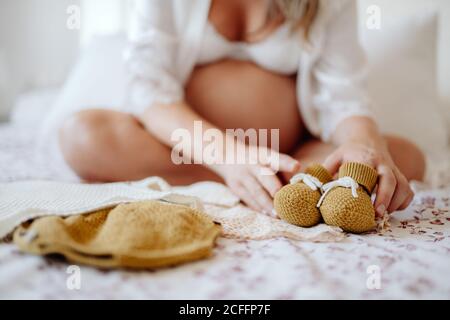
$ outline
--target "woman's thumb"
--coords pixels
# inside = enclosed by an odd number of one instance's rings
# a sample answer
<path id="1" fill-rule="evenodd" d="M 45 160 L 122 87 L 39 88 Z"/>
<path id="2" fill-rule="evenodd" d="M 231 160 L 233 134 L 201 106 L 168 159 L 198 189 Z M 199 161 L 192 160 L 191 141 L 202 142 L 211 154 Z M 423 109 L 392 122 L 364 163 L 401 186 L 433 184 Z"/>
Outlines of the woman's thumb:
<path id="1" fill-rule="evenodd" d="M 335 152 L 336 153 L 333 153 L 324 160 L 323 166 L 328 170 L 331 175 L 333 175 L 338 172 L 340 165 L 341 167 L 342 159 L 342 158 L 340 154 Z"/>

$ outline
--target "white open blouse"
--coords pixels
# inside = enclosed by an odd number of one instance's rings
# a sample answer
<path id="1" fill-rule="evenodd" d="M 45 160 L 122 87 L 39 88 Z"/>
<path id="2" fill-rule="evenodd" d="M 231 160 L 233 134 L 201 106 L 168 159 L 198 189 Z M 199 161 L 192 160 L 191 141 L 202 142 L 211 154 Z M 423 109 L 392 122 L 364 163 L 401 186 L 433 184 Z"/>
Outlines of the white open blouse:
<path id="1" fill-rule="evenodd" d="M 308 43 L 302 44 L 302 49 L 297 51 L 299 56 L 297 70 L 297 96 L 302 117 L 309 131 L 327 142 L 339 123 L 346 118 L 352 116 L 371 116 L 365 87 L 366 69 L 366 59 L 363 51 L 358 42 L 356 4 L 355 0 L 321 0 L 318 15 L 310 32 Z M 211 0 L 137 0 L 132 29 L 129 36 L 130 46 L 126 54 L 126 60 L 131 80 L 129 89 L 130 103 L 127 111 L 138 115 L 155 103 L 171 103 L 182 101 L 184 96 L 184 86 L 195 66 L 200 63 L 205 54 L 204 38 L 207 33 L 209 12 Z"/>

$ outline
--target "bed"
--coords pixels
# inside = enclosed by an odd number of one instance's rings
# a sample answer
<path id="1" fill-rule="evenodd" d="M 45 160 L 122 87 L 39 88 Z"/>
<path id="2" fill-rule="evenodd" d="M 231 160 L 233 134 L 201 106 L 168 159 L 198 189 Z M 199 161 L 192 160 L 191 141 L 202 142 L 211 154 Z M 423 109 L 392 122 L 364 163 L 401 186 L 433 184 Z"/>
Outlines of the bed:
<path id="1" fill-rule="evenodd" d="M 81 266 L 81 288 L 72 290 L 66 285 L 70 275 L 70 264 L 60 259 L 39 257 L 21 253 L 11 242 L 0 243 L 0 299 L 22 298 L 34 299 L 345 299 L 450 299 L 450 181 L 447 166 L 448 155 L 442 156 L 442 165 L 435 163 L 429 175 L 429 183 L 413 183 L 416 194 L 413 204 L 405 211 L 397 213 L 392 218 L 390 227 L 382 233 L 375 232 L 367 235 L 346 235 L 344 240 L 338 242 L 318 243 L 298 241 L 281 237 L 262 240 L 219 238 L 213 256 L 206 260 L 156 271 L 104 270 Z M 28 104 L 33 104 L 33 112 L 20 113 L 20 104 L 10 123 L 0 124 L 0 182 L 5 182 L 38 179 L 67 181 L 74 178 L 66 169 L 50 161 L 38 161 L 35 152 L 36 132 L 44 110 L 53 94 L 41 93 L 26 99 Z"/>
<path id="2" fill-rule="evenodd" d="M 286 237 L 252 240 L 227 236 L 219 238 L 213 256 L 205 260 L 155 271 L 103 270 L 81 266 L 81 288 L 72 290 L 67 286 L 72 270 L 67 262 L 59 259 L 38 257 L 22 253 L 10 242 L 0 243 L 0 298 L 59 299 L 450 299 L 450 151 L 446 145 L 446 128 L 436 102 L 436 39 L 438 20 L 436 14 L 421 15 L 384 20 L 383 30 L 375 32 L 363 27 L 363 40 L 372 69 L 368 78 L 370 93 L 379 110 L 383 130 L 412 137 L 431 156 L 431 149 L 439 151 L 430 157 L 427 183 L 412 183 L 416 196 L 409 209 L 394 214 L 387 230 L 363 235 L 345 235 L 343 240 L 320 243 L 294 240 Z M 58 88 L 39 91 L 22 96 L 14 108 L 9 123 L 0 124 L 0 182 L 8 182 L 41 179 L 63 181 L 76 181 L 76 177 L 62 165 L 43 153 L 37 154 L 35 148 L 38 129 L 56 98 L 59 110 L 68 110 L 72 106 L 120 106 L 125 95 L 123 81 L 126 75 L 122 57 L 122 50 L 126 42 L 124 35 L 99 38 L 86 49 L 65 83 L 61 96 Z M 408 114 L 408 121 L 404 121 L 404 114 Z"/>

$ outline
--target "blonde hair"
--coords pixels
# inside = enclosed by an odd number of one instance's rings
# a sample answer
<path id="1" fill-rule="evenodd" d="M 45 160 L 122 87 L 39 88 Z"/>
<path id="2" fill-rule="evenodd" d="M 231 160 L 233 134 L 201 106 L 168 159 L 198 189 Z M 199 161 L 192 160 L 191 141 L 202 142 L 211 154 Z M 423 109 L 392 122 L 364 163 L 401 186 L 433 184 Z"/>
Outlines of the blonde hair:
<path id="1" fill-rule="evenodd" d="M 275 5 L 274 9 L 279 11 L 285 18 L 287 20 L 293 24 L 295 30 L 302 30 L 304 38 L 308 39 L 309 32 L 316 17 L 319 9 L 319 0 L 272 0 Z"/>

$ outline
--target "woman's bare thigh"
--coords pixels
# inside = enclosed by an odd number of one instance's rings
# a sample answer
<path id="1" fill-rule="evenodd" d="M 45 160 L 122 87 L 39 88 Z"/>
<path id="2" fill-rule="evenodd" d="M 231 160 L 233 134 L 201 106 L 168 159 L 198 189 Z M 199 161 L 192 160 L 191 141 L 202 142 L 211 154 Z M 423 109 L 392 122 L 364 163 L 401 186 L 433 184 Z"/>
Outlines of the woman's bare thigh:
<path id="1" fill-rule="evenodd" d="M 304 130 L 297 102 L 295 79 L 293 76 L 284 76 L 261 69 L 252 63 L 230 60 L 224 60 L 210 65 L 197 67 L 194 71 L 186 87 L 186 98 L 188 103 L 202 116 L 217 126 L 224 129 L 233 129 L 238 128 L 247 129 L 251 128 L 258 129 L 280 129 L 279 141 L 280 151 L 286 153 L 292 150 L 297 145 L 303 134 Z"/>
<path id="2" fill-rule="evenodd" d="M 62 154 L 69 165 L 82 179 L 93 182 L 105 182 L 135 180 L 143 179 L 149 176 L 161 176 L 174 185 L 190 184 L 198 181 L 207 180 L 221 181 L 219 177 L 201 165 L 191 164 L 185 164 L 175 165 L 171 157 L 171 149 L 164 145 L 147 131 L 137 118 L 125 113 L 102 109 L 93 109 L 78 112 L 65 121 L 60 127 L 59 138 Z"/>

